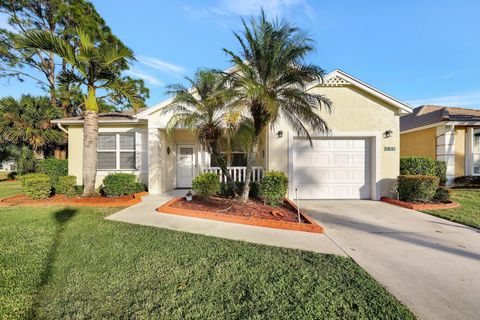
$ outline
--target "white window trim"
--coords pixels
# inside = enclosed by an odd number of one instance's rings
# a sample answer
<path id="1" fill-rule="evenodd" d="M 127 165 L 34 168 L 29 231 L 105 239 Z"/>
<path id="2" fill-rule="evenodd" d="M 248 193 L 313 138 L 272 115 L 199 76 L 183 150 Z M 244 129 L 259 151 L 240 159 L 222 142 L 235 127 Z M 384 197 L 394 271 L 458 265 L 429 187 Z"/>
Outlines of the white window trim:
<path id="1" fill-rule="evenodd" d="M 137 157 L 136 146 L 137 138 L 137 134 L 133 132 L 134 140 L 134 149 L 120 149 L 120 135 L 133 134 L 128 132 L 102 132 L 98 135 L 115 135 L 116 146 L 115 150 L 111 149 L 109 150 L 97 149 L 97 158 L 99 152 L 107 153 L 108 152 L 116 154 L 116 168 L 104 169 L 97 169 L 97 171 L 129 171 L 129 172 L 138 170 Z M 134 161 L 134 168 L 128 169 L 120 169 L 120 156 L 121 152 L 128 152 L 133 153 L 135 158 Z"/>
<path id="2" fill-rule="evenodd" d="M 480 173 L 475 173 L 474 170 L 474 158 L 476 155 L 480 157 L 480 152 L 475 152 L 475 132 L 480 132 L 480 128 L 473 128 L 473 130 L 471 130 L 471 137 L 470 142 L 471 140 L 470 147 L 470 171 L 473 176 L 480 176 Z"/>

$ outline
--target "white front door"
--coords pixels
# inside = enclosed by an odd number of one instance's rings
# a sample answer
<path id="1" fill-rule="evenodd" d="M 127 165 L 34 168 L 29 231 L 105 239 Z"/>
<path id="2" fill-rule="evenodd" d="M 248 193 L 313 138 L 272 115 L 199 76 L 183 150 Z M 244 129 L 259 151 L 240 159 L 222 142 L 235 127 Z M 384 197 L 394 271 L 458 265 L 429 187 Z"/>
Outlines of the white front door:
<path id="1" fill-rule="evenodd" d="M 192 181 L 194 177 L 195 169 L 195 162 L 194 145 L 177 145 L 176 160 L 176 168 L 177 188 L 190 188 L 192 185 Z"/>
<path id="2" fill-rule="evenodd" d="M 291 184 L 290 197 L 294 197 L 294 190 L 298 187 L 299 198 L 304 199 L 370 199 L 370 177 L 371 173 L 370 162 L 370 139 L 352 138 L 342 139 L 338 138 L 328 139 L 314 139 L 311 146 L 307 139 L 293 139 L 293 145 L 290 150 L 293 154 L 293 177 Z"/>

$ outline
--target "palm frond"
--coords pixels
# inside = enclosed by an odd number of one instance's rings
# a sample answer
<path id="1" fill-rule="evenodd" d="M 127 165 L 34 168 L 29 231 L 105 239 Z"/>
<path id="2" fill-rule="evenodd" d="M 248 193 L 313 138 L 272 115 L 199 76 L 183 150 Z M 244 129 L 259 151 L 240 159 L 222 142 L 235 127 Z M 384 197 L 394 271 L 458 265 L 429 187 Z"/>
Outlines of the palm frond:
<path id="1" fill-rule="evenodd" d="M 16 38 L 16 44 L 17 48 L 28 49 L 36 49 L 53 52 L 64 59 L 70 64 L 75 65 L 75 59 L 74 50 L 70 44 L 66 41 L 52 33 L 47 31 L 41 30 L 32 30 L 25 33 L 21 35 Z"/>

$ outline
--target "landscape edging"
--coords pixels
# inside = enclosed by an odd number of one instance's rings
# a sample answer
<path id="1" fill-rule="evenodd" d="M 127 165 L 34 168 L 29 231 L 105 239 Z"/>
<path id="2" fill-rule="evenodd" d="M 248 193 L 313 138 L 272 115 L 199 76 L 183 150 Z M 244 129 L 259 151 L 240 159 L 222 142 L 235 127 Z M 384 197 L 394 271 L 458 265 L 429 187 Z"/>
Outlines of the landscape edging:
<path id="1" fill-rule="evenodd" d="M 11 196 L 0 199 L 0 206 L 35 206 L 39 205 L 44 206 L 69 205 L 73 206 L 90 207 L 120 207 L 129 206 L 140 203 L 142 197 L 148 194 L 148 192 L 141 192 L 132 194 L 132 198 L 122 202 L 116 201 L 99 203 L 91 202 L 82 202 L 68 201 L 68 198 L 63 201 L 54 202 L 44 201 L 41 199 L 31 203 L 11 203 L 5 202 L 6 200 L 19 196 L 17 195 Z M 86 200 L 89 198 L 85 198 Z"/>
<path id="2" fill-rule="evenodd" d="M 406 208 L 414 210 L 433 210 L 446 209 L 457 208 L 461 206 L 458 202 L 440 203 L 412 203 L 391 198 L 387 197 L 383 197 L 382 196 L 381 201 Z"/>
<path id="3" fill-rule="evenodd" d="M 306 214 L 300 211 L 301 216 L 310 223 L 300 223 L 263 219 L 237 216 L 233 216 L 217 213 L 205 211 L 192 210 L 174 207 L 170 206 L 176 202 L 182 200 L 183 197 L 178 197 L 168 201 L 155 210 L 159 213 L 172 214 L 191 217 L 227 222 L 271 228 L 288 230 L 301 231 L 315 233 L 323 233 L 325 230 Z M 296 207 L 290 200 L 286 199 L 284 200 L 296 210 Z"/>

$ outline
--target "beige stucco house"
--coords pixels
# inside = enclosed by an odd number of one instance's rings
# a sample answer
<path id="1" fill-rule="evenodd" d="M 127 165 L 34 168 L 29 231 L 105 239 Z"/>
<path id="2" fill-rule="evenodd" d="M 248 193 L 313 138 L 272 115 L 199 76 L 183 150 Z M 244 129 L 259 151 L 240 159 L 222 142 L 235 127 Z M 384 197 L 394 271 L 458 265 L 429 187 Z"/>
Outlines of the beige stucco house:
<path id="1" fill-rule="evenodd" d="M 401 156 L 423 156 L 447 162 L 447 174 L 448 182 L 451 184 L 454 178 L 459 176 L 480 175 L 480 110 L 448 107 L 431 105 L 426 105 L 414 109 L 412 113 L 401 118 Z"/>
<path id="2" fill-rule="evenodd" d="M 296 188 L 301 199 L 378 199 L 382 196 L 394 194 L 394 183 L 399 172 L 400 142 L 400 116 L 411 112 L 410 106 L 339 70 L 335 70 L 326 76 L 323 83 L 313 83 L 306 89 L 326 95 L 333 103 L 333 112 L 321 111 L 331 130 L 328 135 L 314 134 L 312 147 L 307 139 L 297 135 L 286 122 L 280 121 L 263 137 L 252 178 L 256 180 L 260 179 L 264 170 L 282 170 L 289 176 L 289 196 L 293 197 Z M 165 132 L 168 116 L 162 115 L 161 109 L 173 101 L 169 99 L 135 114 L 127 112 L 100 115 L 99 126 L 98 163 L 97 185 L 101 184 L 104 177 L 111 172 L 133 172 L 148 186 L 150 193 L 159 193 L 177 188 L 189 188 L 195 175 L 207 171 L 220 172 L 191 131 L 175 129 L 172 135 Z M 56 124 L 68 132 L 69 142 L 69 174 L 77 176 L 77 184 L 82 184 L 82 117 L 55 120 Z M 241 181 L 245 174 L 245 154 L 240 150 L 233 150 L 230 169 L 235 179 Z"/>

